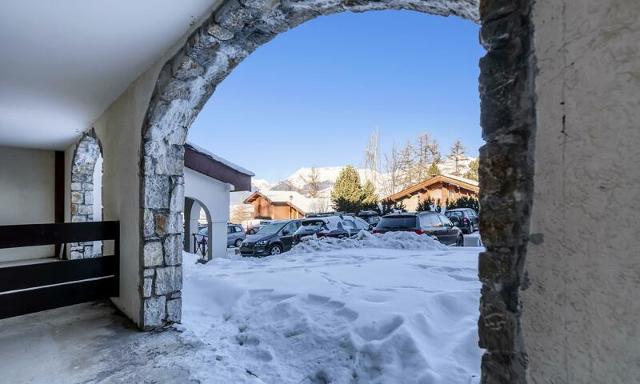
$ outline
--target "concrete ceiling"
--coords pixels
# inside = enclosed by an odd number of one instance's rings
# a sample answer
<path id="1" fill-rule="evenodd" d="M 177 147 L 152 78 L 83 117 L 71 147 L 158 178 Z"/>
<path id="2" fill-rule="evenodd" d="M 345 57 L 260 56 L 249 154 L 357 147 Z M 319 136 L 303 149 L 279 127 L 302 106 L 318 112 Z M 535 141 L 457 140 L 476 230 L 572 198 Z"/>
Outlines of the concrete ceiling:
<path id="1" fill-rule="evenodd" d="M 0 145 L 48 149 L 63 149 L 73 142 L 81 132 L 88 128 L 117 97 L 146 69 L 157 60 L 188 31 L 191 26 L 213 7 L 217 0 L 61 0 L 52 1 L 30 0 L 3 0 L 0 6 Z"/>

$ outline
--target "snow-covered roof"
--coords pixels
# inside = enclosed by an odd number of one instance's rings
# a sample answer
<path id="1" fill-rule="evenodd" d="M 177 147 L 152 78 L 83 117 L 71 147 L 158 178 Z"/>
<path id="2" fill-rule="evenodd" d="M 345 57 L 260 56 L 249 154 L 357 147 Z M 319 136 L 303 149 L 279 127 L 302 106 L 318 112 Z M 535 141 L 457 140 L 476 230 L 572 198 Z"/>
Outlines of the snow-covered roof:
<path id="1" fill-rule="evenodd" d="M 446 173 L 443 173 L 442 175 L 451 179 L 457 180 L 469 184 L 476 186 L 480 185 L 479 184 L 478 181 L 477 181 L 459 176 L 454 175 Z"/>
<path id="2" fill-rule="evenodd" d="M 227 160 L 201 147 L 196 145 L 191 142 L 187 142 L 187 146 L 188 145 L 198 152 L 210 157 L 214 160 L 219 162 L 241 173 L 245 174 L 249 176 L 254 176 L 255 174 L 251 171 Z"/>
<path id="3" fill-rule="evenodd" d="M 304 213 L 312 212 L 315 200 L 311 198 L 308 198 L 296 191 L 263 191 L 255 192 L 244 201 L 248 203 L 258 196 L 263 196 L 274 203 L 286 203 L 291 205 Z"/>
<path id="4" fill-rule="evenodd" d="M 312 212 L 313 199 L 308 198 L 296 191 L 265 191 L 261 193 L 273 202 L 286 202 L 291 204 L 300 209 L 304 212 Z"/>
<path id="5" fill-rule="evenodd" d="M 441 175 L 434 176 L 406 188 L 385 198 L 394 201 L 398 201 L 414 194 L 438 182 L 444 182 L 478 193 L 479 191 L 479 185 L 477 181 L 472 180 L 457 176 L 446 174 L 439 174 Z"/>

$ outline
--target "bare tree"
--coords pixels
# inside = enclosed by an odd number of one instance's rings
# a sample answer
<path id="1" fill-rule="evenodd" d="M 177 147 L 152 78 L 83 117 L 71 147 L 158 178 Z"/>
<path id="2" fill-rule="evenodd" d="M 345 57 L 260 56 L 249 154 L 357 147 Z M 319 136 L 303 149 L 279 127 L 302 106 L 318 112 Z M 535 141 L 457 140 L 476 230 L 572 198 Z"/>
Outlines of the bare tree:
<path id="1" fill-rule="evenodd" d="M 385 169 L 384 192 L 386 196 L 393 194 L 399 190 L 400 180 L 399 152 L 394 145 L 389 153 L 385 154 Z"/>
<path id="2" fill-rule="evenodd" d="M 417 176 L 415 172 L 416 164 L 416 152 L 414 144 L 408 140 L 404 147 L 400 150 L 398 158 L 399 176 L 399 187 L 402 189 L 407 187 L 413 184 L 417 181 Z"/>
<path id="3" fill-rule="evenodd" d="M 365 158 L 364 163 L 364 167 L 367 173 L 366 179 L 370 181 L 376 186 L 378 182 L 377 178 L 379 173 L 380 167 L 380 158 L 379 135 L 379 131 L 376 129 L 371 133 L 367 147 L 366 146 L 364 156 Z"/>
<path id="4" fill-rule="evenodd" d="M 238 204 L 232 206 L 230 214 L 230 221 L 233 223 L 240 224 L 253 218 L 254 210 L 253 206 L 248 204 Z"/>
<path id="5" fill-rule="evenodd" d="M 418 182 L 429 178 L 433 172 L 433 164 L 437 164 L 441 161 L 441 157 L 438 143 L 430 134 L 426 133 L 418 135 L 415 148 L 416 151 L 415 160 L 416 161 L 414 174 Z"/>
<path id="6" fill-rule="evenodd" d="M 322 187 L 320 179 L 320 174 L 316 166 L 312 167 L 308 176 L 301 176 L 304 183 L 307 197 L 316 198 L 319 196 Z"/>
<path id="7" fill-rule="evenodd" d="M 451 146 L 451 151 L 448 157 L 454 162 L 454 170 L 453 174 L 457 176 L 461 176 L 462 166 L 462 162 L 468 158 L 465 154 L 465 147 L 459 139 Z"/>

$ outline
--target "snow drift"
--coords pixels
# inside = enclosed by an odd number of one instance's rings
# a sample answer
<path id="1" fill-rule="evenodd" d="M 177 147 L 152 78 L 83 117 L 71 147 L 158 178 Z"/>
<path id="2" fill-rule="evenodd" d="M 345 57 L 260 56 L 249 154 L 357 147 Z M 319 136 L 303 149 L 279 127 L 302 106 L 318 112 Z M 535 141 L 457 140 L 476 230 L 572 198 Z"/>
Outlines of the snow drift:
<path id="1" fill-rule="evenodd" d="M 448 248 L 436 240 L 426 235 L 419 235 L 413 232 L 389 232 L 379 235 L 375 235 L 365 231 L 360 231 L 355 238 L 338 239 L 336 238 L 319 238 L 315 236 L 304 238 L 302 242 L 293 247 L 291 254 L 322 252 L 328 252 L 333 250 L 359 248 L 399 249 L 412 250 L 442 250 Z"/>
<path id="2" fill-rule="evenodd" d="M 312 239 L 298 246 L 295 251 L 278 256 L 258 259 L 233 256 L 217 259 L 205 265 L 195 263 L 195 255 L 184 254 L 183 327 L 186 335 L 215 349 L 215 357 L 204 353 L 192 357 L 192 379 L 205 383 L 326 383 L 345 384 L 368 383 L 391 384 L 471 384 L 479 382 L 481 351 L 478 347 L 477 324 L 480 284 L 477 278 L 477 254 L 482 249 L 444 247 L 428 237 L 406 233 L 381 236 L 362 234 L 356 239 L 338 241 Z M 202 370 L 205 361 L 209 368 Z"/>

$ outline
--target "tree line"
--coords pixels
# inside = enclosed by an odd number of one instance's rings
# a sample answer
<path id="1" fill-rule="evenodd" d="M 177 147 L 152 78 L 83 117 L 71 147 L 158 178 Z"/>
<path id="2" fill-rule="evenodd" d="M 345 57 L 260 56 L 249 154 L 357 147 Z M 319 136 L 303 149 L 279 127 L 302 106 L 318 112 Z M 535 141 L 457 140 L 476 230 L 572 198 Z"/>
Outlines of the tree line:
<path id="1" fill-rule="evenodd" d="M 434 176 L 441 174 L 440 166 L 444 162 L 438 141 L 428 133 L 423 133 L 414 140 L 410 140 L 403 146 L 399 148 L 395 146 L 384 156 L 384 163 L 383 170 L 386 176 L 382 186 L 384 194 L 389 195 Z M 466 153 L 466 148 L 461 140 L 455 140 L 446 158 L 452 161 L 454 166 L 453 175 L 478 181 L 478 159 L 469 162 L 469 169 L 465 172 L 465 162 L 469 159 Z M 365 151 L 365 158 L 370 157 L 372 152 L 371 146 L 376 145 L 371 142 Z M 375 163 L 368 159 L 367 164 Z"/>
<path id="2" fill-rule="evenodd" d="M 356 213 L 363 210 L 373 210 L 377 211 L 381 214 L 386 214 L 395 210 L 404 211 L 406 206 L 401 202 L 395 202 L 384 199 L 382 201 L 376 191 L 374 184 L 369 180 L 362 183 L 358 172 L 353 166 L 349 165 L 342 169 L 338 177 L 331 193 L 331 200 L 334 209 L 339 212 L 345 212 Z M 474 208 L 478 213 L 479 209 L 478 200 L 472 197 L 462 197 L 454 201 L 445 200 L 444 205 L 445 209 L 462 208 Z M 417 211 L 440 211 L 443 205 L 441 201 L 435 201 L 431 198 L 418 203 Z"/>

